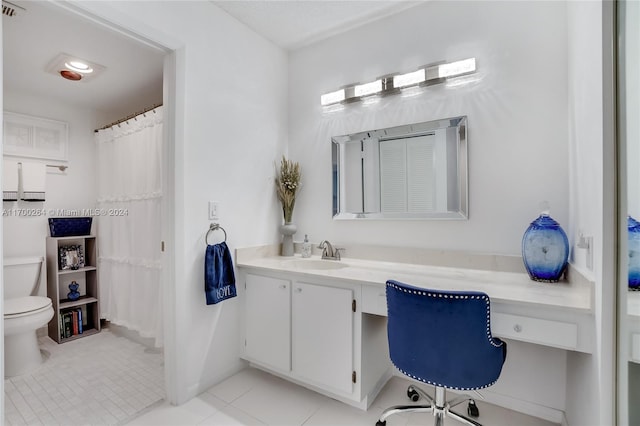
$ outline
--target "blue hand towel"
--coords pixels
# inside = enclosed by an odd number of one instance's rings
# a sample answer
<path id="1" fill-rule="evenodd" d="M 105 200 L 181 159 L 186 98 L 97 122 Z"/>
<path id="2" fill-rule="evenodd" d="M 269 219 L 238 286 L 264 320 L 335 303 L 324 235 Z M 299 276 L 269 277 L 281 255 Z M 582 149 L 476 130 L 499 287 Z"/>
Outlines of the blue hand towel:
<path id="1" fill-rule="evenodd" d="M 205 257 L 205 286 L 206 304 L 211 305 L 236 296 L 235 278 L 232 259 L 230 252 L 225 242 L 207 246 Z"/>

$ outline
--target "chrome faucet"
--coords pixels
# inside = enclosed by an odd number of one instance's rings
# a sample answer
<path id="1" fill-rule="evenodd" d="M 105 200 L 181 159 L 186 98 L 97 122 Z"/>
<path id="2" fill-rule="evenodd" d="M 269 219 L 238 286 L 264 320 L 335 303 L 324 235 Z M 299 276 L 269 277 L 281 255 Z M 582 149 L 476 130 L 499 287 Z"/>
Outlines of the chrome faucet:
<path id="1" fill-rule="evenodd" d="M 340 250 L 344 250 L 340 248 L 334 248 L 330 242 L 324 239 L 318 246 L 319 249 L 322 249 L 322 259 L 335 260 L 341 260 L 340 254 Z"/>

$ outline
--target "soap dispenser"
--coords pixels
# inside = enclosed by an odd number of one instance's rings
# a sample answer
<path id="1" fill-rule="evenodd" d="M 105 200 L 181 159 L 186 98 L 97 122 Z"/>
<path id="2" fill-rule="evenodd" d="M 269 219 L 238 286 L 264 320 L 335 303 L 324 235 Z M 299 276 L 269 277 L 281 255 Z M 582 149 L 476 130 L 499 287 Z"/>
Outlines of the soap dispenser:
<path id="1" fill-rule="evenodd" d="M 305 234 L 304 240 L 302 244 L 301 257 L 303 258 L 307 258 L 311 257 L 311 249 L 312 251 L 311 243 L 309 242 L 307 234 Z"/>

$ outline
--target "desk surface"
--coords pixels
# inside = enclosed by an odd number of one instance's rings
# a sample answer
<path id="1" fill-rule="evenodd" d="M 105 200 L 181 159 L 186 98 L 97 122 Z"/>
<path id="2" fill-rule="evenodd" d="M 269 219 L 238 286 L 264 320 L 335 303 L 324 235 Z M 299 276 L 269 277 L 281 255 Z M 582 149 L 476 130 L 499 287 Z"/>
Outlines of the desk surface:
<path id="1" fill-rule="evenodd" d="M 319 278 L 330 278 L 383 287 L 389 278 L 419 287 L 438 289 L 483 291 L 488 294 L 492 301 L 512 304 L 519 304 L 530 307 L 561 308 L 583 313 L 593 313 L 593 285 L 588 282 L 574 282 L 544 283 L 532 281 L 526 274 L 477 270 L 469 269 L 420 265 L 346 258 L 340 261 L 345 267 L 338 269 L 321 270 L 308 268 L 302 263 L 308 260 L 298 257 L 265 256 L 248 258 L 244 257 L 237 262 L 237 266 L 267 271 L 284 272 Z M 314 256 L 309 260 L 319 262 L 320 257 Z M 329 260 L 322 260 L 322 262 L 336 262 Z"/>

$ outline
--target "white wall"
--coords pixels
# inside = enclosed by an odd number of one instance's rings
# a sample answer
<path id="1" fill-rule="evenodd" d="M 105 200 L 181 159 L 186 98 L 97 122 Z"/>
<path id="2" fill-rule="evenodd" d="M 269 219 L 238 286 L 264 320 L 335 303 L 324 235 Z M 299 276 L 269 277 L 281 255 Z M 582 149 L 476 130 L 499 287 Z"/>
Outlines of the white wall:
<path id="1" fill-rule="evenodd" d="M 568 233 L 574 249 L 572 263 L 595 282 L 594 300 L 595 326 L 595 350 L 593 358 L 570 352 L 568 360 L 567 405 L 566 413 L 569 424 L 589 425 L 611 424 L 613 409 L 613 372 L 614 324 L 613 319 L 614 305 L 613 290 L 616 284 L 613 278 L 613 237 L 615 230 L 610 228 L 614 211 L 613 184 L 613 141 L 605 134 L 604 107 L 603 67 L 606 63 L 603 53 L 603 2 L 568 2 L 568 58 L 569 94 L 570 205 L 571 223 Z M 574 248 L 580 233 L 593 237 L 593 269 L 589 270 L 586 263 L 586 250 Z"/>
<path id="2" fill-rule="evenodd" d="M 177 394 L 172 402 L 181 403 L 241 368 L 239 356 L 240 315 L 238 297 L 210 307 L 205 304 L 203 285 L 205 237 L 210 222 L 207 217 L 207 204 L 210 199 L 219 202 L 220 223 L 228 234 L 227 244 L 232 248 L 276 243 L 281 214 L 273 189 L 274 165 L 285 150 L 287 139 L 287 57 L 285 52 L 251 31 L 209 2 L 79 2 L 84 8 L 139 33 L 174 43 L 185 61 L 179 83 L 185 90 L 178 101 L 178 138 L 175 142 L 175 172 L 176 176 L 175 233 L 175 265 L 176 276 L 171 295 L 176 313 L 175 324 L 167 325 L 176 336 Z"/>
<path id="3" fill-rule="evenodd" d="M 66 122 L 69 126 L 68 169 L 63 173 L 51 167 L 46 174 L 46 202 L 3 202 L 3 209 L 9 214 L 3 217 L 4 230 L 3 243 L 5 257 L 24 256 L 45 256 L 45 238 L 49 234 L 47 218 L 52 215 L 29 217 L 16 214 L 16 209 L 45 209 L 45 211 L 61 209 L 87 209 L 95 207 L 96 194 L 95 157 L 95 146 L 93 138 L 93 131 L 96 120 L 93 110 L 63 104 L 56 100 L 33 96 L 23 93 L 18 93 L 9 88 L 4 89 L 4 109 L 9 111 Z M 46 295 L 46 276 L 44 273 L 39 291 L 40 295 Z M 51 164 L 64 164 L 58 161 L 45 161 Z"/>
<path id="4" fill-rule="evenodd" d="M 313 242 L 328 239 L 337 244 L 355 243 L 520 254 L 522 234 L 540 212 L 539 203 L 544 200 L 550 201 L 552 215 L 566 230 L 569 220 L 568 203 L 567 142 L 566 7 L 563 2 L 457 2 L 427 2 L 390 18 L 367 25 L 291 53 L 289 92 L 290 116 L 290 156 L 302 164 L 303 184 L 294 214 L 300 235 L 308 234 Z M 330 136 L 446 117 L 468 115 L 469 131 L 469 221 L 366 221 L 331 221 Z M 355 103 L 335 112 L 323 112 L 319 102 L 321 94 L 351 83 L 371 81 L 385 74 L 411 71 L 426 63 L 476 57 L 478 73 L 449 84 L 428 87 L 421 95 L 410 97 L 388 96 L 373 104 Z"/>
<path id="5" fill-rule="evenodd" d="M 566 4 L 562 2 L 483 2 L 428 2 L 394 16 L 353 30 L 291 53 L 289 88 L 289 151 L 291 158 L 301 163 L 303 184 L 294 214 L 299 237 L 307 233 L 312 241 L 327 239 L 338 245 L 364 244 L 472 251 L 520 255 L 522 234 L 540 212 L 539 202 L 549 200 L 552 215 L 567 231 L 569 227 L 569 199 L 567 101 L 567 45 Z M 468 115 L 469 148 L 469 221 L 333 221 L 331 217 L 331 136 L 454 116 Z M 566 352 L 510 341 L 510 354 L 499 382 L 486 392 L 494 402 L 508 404 L 542 416 L 549 415 L 543 407 L 554 409 L 557 416 L 565 409 Z M 428 87 L 413 97 L 388 96 L 375 103 L 356 103 L 324 112 L 319 103 L 320 95 L 347 84 L 371 81 L 384 74 L 412 71 L 422 65 L 443 60 L 455 60 L 476 57 L 478 70 L 476 74 L 448 84 Z M 522 401 L 529 401 L 538 407 L 528 406 Z"/>

